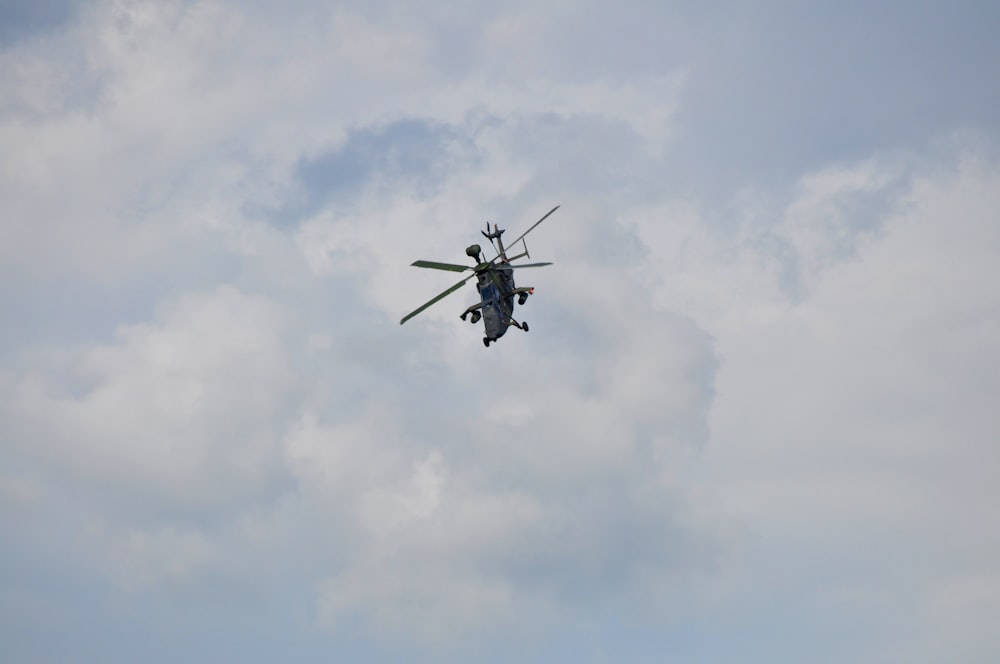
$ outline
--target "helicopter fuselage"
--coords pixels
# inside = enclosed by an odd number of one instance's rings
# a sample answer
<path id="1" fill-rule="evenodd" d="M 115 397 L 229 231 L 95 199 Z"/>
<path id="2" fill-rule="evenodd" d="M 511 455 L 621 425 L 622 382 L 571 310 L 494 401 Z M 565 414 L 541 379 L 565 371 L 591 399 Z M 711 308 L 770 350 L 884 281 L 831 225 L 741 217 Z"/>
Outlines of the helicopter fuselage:
<path id="1" fill-rule="evenodd" d="M 485 329 L 486 338 L 493 341 L 504 335 L 511 324 L 514 304 L 514 294 L 515 286 L 513 274 L 513 270 L 493 270 L 489 268 L 477 274 L 478 281 L 477 286 L 480 295 L 482 316 Z"/>

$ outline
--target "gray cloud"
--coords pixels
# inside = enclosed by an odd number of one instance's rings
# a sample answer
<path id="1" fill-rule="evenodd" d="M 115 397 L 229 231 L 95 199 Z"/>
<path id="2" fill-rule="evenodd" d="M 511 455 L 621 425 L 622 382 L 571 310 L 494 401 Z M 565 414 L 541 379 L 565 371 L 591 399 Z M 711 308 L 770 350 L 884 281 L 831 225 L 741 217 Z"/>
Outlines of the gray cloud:
<path id="1" fill-rule="evenodd" d="M 1000 87 L 983 75 L 983 66 L 994 57 L 995 44 L 991 37 L 1000 20 L 996 10 L 972 2 L 940 16 L 928 4 L 890 3 L 851 11 L 807 10 L 739 11 L 721 15 L 696 52 L 677 123 L 682 129 L 676 149 L 687 158 L 671 170 L 677 177 L 717 183 L 779 182 L 790 174 L 820 167 L 825 163 L 862 158 L 874 151 L 928 143 L 943 132 L 966 127 L 988 128 L 992 141 L 996 138 L 995 112 L 1000 100 Z"/>
<path id="2" fill-rule="evenodd" d="M 316 155 L 301 158 L 296 165 L 293 180 L 295 184 L 292 207 L 278 212 L 276 218 L 282 225 L 300 220 L 329 205 L 336 207 L 349 206 L 357 202 L 357 194 L 370 185 L 383 189 L 390 185 L 426 189 L 432 187 L 456 167 L 455 160 L 460 159 L 463 167 L 471 167 L 473 155 L 455 154 L 469 148 L 468 142 L 457 129 L 440 123 L 412 118 L 407 118 L 381 126 L 352 129 L 337 148 Z"/>
<path id="3" fill-rule="evenodd" d="M 78 3 L 73 0 L 44 0 L 37 2 L 22 2 L 18 0 L 4 0 L 0 5 L 0 46 L 6 46 L 39 33 L 43 33 L 66 25 L 74 17 Z"/>
<path id="4" fill-rule="evenodd" d="M 910 661 L 990 661 L 997 599 L 991 432 L 995 430 L 996 237 L 995 84 L 983 77 L 996 13 L 984 6 L 753 11 L 728 3 L 686 8 L 578 6 L 572 13 L 535 5 L 468 6 L 455 14 L 402 8 L 304 5 L 296 12 L 244 4 L 97 3 L 46 36 L 46 50 L 23 28 L 3 56 L 15 66 L 0 85 L 15 103 L 1 119 L 4 329 L 0 334 L 0 613 L 0 652 L 8 659 L 293 659 L 565 661 L 616 659 Z M 487 218 L 517 234 L 555 204 L 563 208 L 528 238 L 533 257 L 556 265 L 517 277 L 538 290 L 522 310 L 532 329 L 484 350 L 479 330 L 456 318 L 476 294 L 468 287 L 401 327 L 399 316 L 453 282 L 446 275 L 407 267 L 416 258 L 456 261 Z M 62 88 L 81 64 L 98 93 L 85 103 Z"/>

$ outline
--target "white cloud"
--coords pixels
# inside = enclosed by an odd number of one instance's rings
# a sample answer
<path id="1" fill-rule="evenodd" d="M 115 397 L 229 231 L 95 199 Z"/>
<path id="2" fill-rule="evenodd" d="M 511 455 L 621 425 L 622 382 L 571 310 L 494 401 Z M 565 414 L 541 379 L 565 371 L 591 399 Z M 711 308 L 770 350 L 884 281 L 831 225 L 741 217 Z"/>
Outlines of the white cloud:
<path id="1" fill-rule="evenodd" d="M 729 487 L 731 507 L 746 516 L 759 541 L 748 553 L 758 577 L 808 588 L 838 606 L 837 611 L 869 615 L 891 611 L 900 629 L 924 634 L 919 651 L 901 650 L 907 660 L 933 661 L 942 633 L 933 631 L 941 614 L 931 619 L 923 610 L 942 584 L 979 583 L 994 577 L 998 533 L 990 514 L 999 497 L 987 470 L 998 462 L 992 440 L 996 425 L 998 336 L 989 333 L 1000 325 L 1000 292 L 995 285 L 998 232 L 992 218 L 1000 185 L 995 171 L 973 161 L 948 179 L 918 177 L 904 204 L 885 221 L 882 233 L 863 242 L 856 255 L 833 267 L 814 267 L 815 290 L 798 306 L 775 307 L 765 320 L 737 314 L 747 303 L 732 301 L 738 312 L 713 325 L 724 360 L 718 379 L 718 400 L 711 419 L 712 445 L 706 449 L 715 480 Z M 993 641 L 988 630 L 966 632 L 963 650 L 975 662 Z M 879 642 L 895 649 L 900 635 L 891 630 Z"/>
<path id="2" fill-rule="evenodd" d="M 69 357 L 52 356 L 52 373 L 33 372 L 8 380 L 6 405 L 9 449 L 55 469 L 71 482 L 83 482 L 99 493 L 138 492 L 167 508 L 208 509 L 250 499 L 280 478 L 279 453 L 274 440 L 296 388 L 296 376 L 283 345 L 281 311 L 265 299 L 248 296 L 224 286 L 210 294 L 189 296 L 163 309 L 158 322 L 120 327 L 115 343 L 83 349 Z"/>
<path id="3" fill-rule="evenodd" d="M 138 530 L 111 537 L 107 562 L 109 566 L 108 572 L 133 591 L 156 586 L 171 586 L 190 582 L 192 577 L 210 565 L 217 567 L 225 563 L 218 548 L 202 533 L 195 531 L 180 531 L 174 528 L 165 528 L 154 532 Z"/>
<path id="4" fill-rule="evenodd" d="M 77 602 L 37 579 L 56 571 L 110 625 L 95 596 L 152 610 L 163 639 L 212 630 L 220 621 L 261 647 L 263 637 L 231 617 L 238 613 L 272 626 L 275 614 L 319 623 L 315 642 L 378 657 L 391 642 L 407 655 L 467 659 L 469 644 L 495 643 L 497 652 L 566 655 L 582 624 L 597 648 L 641 655 L 690 644 L 692 661 L 772 655 L 777 634 L 790 661 L 823 651 L 844 660 L 917 659 L 952 652 L 983 659 L 993 646 L 997 534 L 989 518 L 999 500 L 990 475 L 997 386 L 996 170 L 988 156 L 948 165 L 963 146 L 929 155 L 921 143 L 887 154 L 875 140 L 858 151 L 822 149 L 826 134 L 800 146 L 810 116 L 794 88 L 774 95 L 778 75 L 740 48 L 761 43 L 775 18 L 592 7 L 482 5 L 440 10 L 304 3 L 292 9 L 210 2 L 107 2 L 85 6 L 71 25 L 4 48 L 0 70 L 0 203 L 4 310 L 13 312 L 0 338 L 0 447 L 5 559 L 19 585 L 0 594 L 4 615 L 27 615 L 36 632 L 4 631 L 30 660 L 47 646 L 20 633 L 95 631 L 17 608 Z M 485 350 L 478 330 L 456 319 L 475 294 L 470 287 L 400 328 L 398 318 L 454 280 L 407 266 L 416 258 L 457 261 L 487 218 L 517 234 L 556 203 L 564 207 L 529 238 L 533 258 L 557 264 L 516 278 L 539 289 L 521 312 L 533 327 Z M 780 33 L 764 64 L 812 34 Z M 308 639 L 280 623 L 294 659 Z M 857 117 L 844 133 L 868 127 Z"/>

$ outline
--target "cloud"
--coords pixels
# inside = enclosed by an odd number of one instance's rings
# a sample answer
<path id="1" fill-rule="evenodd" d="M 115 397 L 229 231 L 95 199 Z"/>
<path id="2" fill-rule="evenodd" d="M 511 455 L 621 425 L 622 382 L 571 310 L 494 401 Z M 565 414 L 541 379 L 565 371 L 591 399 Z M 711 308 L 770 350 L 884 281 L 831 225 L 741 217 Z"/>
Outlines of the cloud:
<path id="1" fill-rule="evenodd" d="M 540 326 L 588 331 L 590 340 L 562 350 L 542 336 L 539 348 L 518 344 L 515 356 L 501 351 L 481 358 L 481 344 L 468 342 L 468 329 L 435 328 L 462 343 L 438 350 L 429 345 L 404 353 L 442 353 L 441 358 L 416 377 L 386 378 L 363 412 L 324 423 L 318 410 L 285 440 L 292 466 L 305 494 L 325 506 L 326 521 L 357 535 L 354 554 L 340 557 L 341 571 L 327 576 L 320 602 L 321 616 L 334 629 L 359 620 L 375 631 L 456 648 L 485 634 L 498 639 L 498 625 L 527 628 L 536 616 L 542 623 L 581 603 L 616 606 L 640 595 L 648 610 L 659 610 L 674 583 L 685 583 L 690 569 L 711 566 L 717 548 L 715 526 L 690 507 L 668 464 L 680 462 L 704 437 L 714 358 L 710 340 L 688 321 L 658 313 L 643 317 L 649 327 L 643 333 L 602 324 L 589 313 L 597 305 L 613 320 L 616 311 L 630 307 L 617 293 L 628 289 L 627 280 L 616 290 L 605 273 L 602 288 L 579 293 L 554 289 L 549 306 L 564 314 L 542 315 Z M 421 402 L 434 410 L 430 418 L 401 413 L 392 405 L 414 399 L 424 390 Z M 672 352 L 643 352 L 658 346 L 676 349 Z M 567 380 L 553 385 L 550 377 L 562 375 Z"/>
<path id="2" fill-rule="evenodd" d="M 82 483 L 98 493 L 108 492 L 116 499 L 137 491 L 159 508 L 199 511 L 248 499 L 277 481 L 273 436 L 297 384 L 281 343 L 279 310 L 265 300 L 247 296 L 224 286 L 211 294 L 190 296 L 165 309 L 159 322 L 120 327 L 115 345 L 90 347 L 68 357 L 53 352 L 50 371 L 28 373 L 7 384 L 8 452 L 19 458 L 32 458 L 53 468 L 70 483 Z"/>
<path id="3" fill-rule="evenodd" d="M 983 470 L 994 456 L 990 439 L 997 420 L 990 403 L 998 387 L 992 376 L 998 348 L 985 330 L 996 326 L 1000 301 L 991 277 L 998 240 L 990 212 L 996 205 L 997 173 L 972 159 L 948 178 L 917 177 L 879 236 L 866 239 L 855 256 L 818 274 L 816 288 L 799 306 L 774 307 L 766 317 L 736 312 L 729 323 L 713 325 L 726 358 L 718 380 L 719 399 L 711 417 L 712 441 L 707 460 L 732 491 L 732 505 L 750 518 L 759 539 L 749 552 L 755 574 L 791 588 L 809 587 L 833 615 L 895 615 L 886 633 L 871 637 L 886 656 L 933 662 L 940 632 L 910 649 L 895 634 L 933 631 L 936 620 L 925 613 L 942 587 L 962 578 L 980 584 L 997 536 L 983 507 L 997 498 Z M 971 661 L 983 661 L 992 645 L 985 631 L 960 646 Z M 789 613 L 804 611 L 804 598 L 792 596 L 783 607 Z"/>
<path id="4" fill-rule="evenodd" d="M 979 64 L 993 47 L 988 36 L 1000 18 L 995 10 L 969 4 L 956 14 L 938 15 L 928 6 L 917 9 L 905 3 L 888 3 L 878 8 L 847 8 L 843 11 L 813 10 L 746 10 L 731 6 L 713 17 L 698 46 L 689 50 L 688 79 L 681 111 L 675 119 L 679 137 L 678 148 L 687 159 L 670 173 L 701 192 L 712 185 L 735 186 L 755 184 L 773 188 L 803 172 L 821 169 L 828 163 L 861 160 L 876 152 L 917 146 L 956 129 L 979 128 L 995 143 L 995 125 L 985 117 L 997 102 L 1000 88 L 981 79 Z"/>
<path id="5" fill-rule="evenodd" d="M 291 10 L 255 4 L 106 2 L 82 6 L 63 27 L 18 33 L 2 53 L 0 297 L 8 316 L 0 334 L 0 486 L 5 582 L 0 589 L 4 652 L 14 659 L 106 659 L 109 652 L 178 659 L 321 658 L 333 649 L 351 659 L 578 659 L 622 656 L 719 661 L 759 658 L 934 661 L 954 652 L 989 662 L 996 571 L 989 433 L 995 429 L 995 119 L 987 112 L 996 91 L 969 62 L 991 62 L 993 12 L 977 9 L 936 16 L 905 10 L 752 12 L 728 5 L 612 10 L 599 6 L 470 5 L 457 11 L 302 3 Z M 457 319 L 476 294 L 468 287 L 401 327 L 400 316 L 455 281 L 408 265 L 417 258 L 458 262 L 486 219 L 518 234 L 557 203 L 562 209 L 527 238 L 533 257 L 556 265 L 516 275 L 537 291 L 520 312 L 532 327 L 484 350 L 480 330 Z M 142 646 L 120 638 L 124 624 Z"/>
<path id="6" fill-rule="evenodd" d="M 9 425 L 18 444 L 7 451 L 18 462 L 45 470 L 47 492 L 81 491 L 90 506 L 82 517 L 93 523 L 87 563 L 133 593 L 190 593 L 201 584 L 223 582 L 223 595 L 254 573 L 253 560 L 234 566 L 230 561 L 251 544 L 287 561 L 307 558 L 319 619 L 337 634 L 347 624 L 458 650 L 483 633 L 499 639 L 496 620 L 518 629 L 553 620 L 578 604 L 628 604 L 634 595 L 652 612 L 665 602 L 659 595 L 713 561 L 717 547 L 713 523 L 703 524 L 663 465 L 704 440 L 714 359 L 710 340 L 689 321 L 650 309 L 644 331 L 602 323 L 590 314 L 595 305 L 614 319 L 635 309 L 621 294 L 635 287 L 611 266 L 594 268 L 594 287 L 582 292 L 570 281 L 552 287 L 553 316 L 539 324 L 588 332 L 574 349 L 559 349 L 543 336 L 538 349 L 510 340 L 511 352 L 486 356 L 465 327 L 436 328 L 462 344 L 448 346 L 432 339 L 435 328 L 412 327 L 404 341 L 379 311 L 365 310 L 360 292 L 348 290 L 371 265 L 321 276 L 339 294 L 340 311 L 296 317 L 272 299 L 223 286 L 163 305 L 152 320 L 119 327 L 113 343 L 85 347 L 68 355 L 37 349 L 48 369 L 10 376 Z M 607 220 L 575 236 L 584 247 L 622 234 Z M 311 541 L 309 554 L 295 553 L 279 539 L 291 535 Z M 550 378 L 563 373 L 579 380 L 556 386 Z M 308 534 L 319 522 L 329 535 Z M 642 353 L 658 344 L 674 350 Z M 458 624 L 465 637 L 449 640 Z M 115 503 L 137 493 L 126 507 Z"/>
<path id="7" fill-rule="evenodd" d="M 302 200 L 291 203 L 292 209 L 278 211 L 275 217 L 278 221 L 308 217 L 330 205 L 350 208 L 356 201 L 358 194 L 371 185 L 384 190 L 391 181 L 393 187 L 419 190 L 431 187 L 453 169 L 458 156 L 452 153 L 461 151 L 463 140 L 457 129 L 441 124 L 408 118 L 377 127 L 364 127 L 349 131 L 342 145 L 314 156 L 302 158 L 295 167 L 293 180 Z"/>
<path id="8" fill-rule="evenodd" d="M 75 6 L 73 0 L 49 0 L 37 3 L 20 3 L 8 0 L 0 5 L 0 46 L 5 47 L 34 35 L 43 34 L 63 26 L 73 18 Z"/>

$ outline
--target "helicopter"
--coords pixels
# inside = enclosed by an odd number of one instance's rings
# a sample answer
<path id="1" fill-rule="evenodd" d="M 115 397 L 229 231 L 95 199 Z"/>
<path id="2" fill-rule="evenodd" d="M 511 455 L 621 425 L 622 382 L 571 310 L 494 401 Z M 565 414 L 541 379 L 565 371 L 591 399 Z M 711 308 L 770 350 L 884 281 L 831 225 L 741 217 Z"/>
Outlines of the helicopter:
<path id="1" fill-rule="evenodd" d="M 523 251 L 508 258 L 501 236 L 505 231 L 494 224 L 492 232 L 488 221 L 485 230 L 480 233 L 491 242 L 497 254 L 493 259 L 484 262 L 481 245 L 473 244 L 466 248 L 466 255 L 476 261 L 474 268 L 464 265 L 421 260 L 413 261 L 412 266 L 456 272 L 472 271 L 473 273 L 400 319 L 401 325 L 461 287 L 475 275 L 481 302 L 469 306 L 459 317 L 464 321 L 471 315 L 471 323 L 476 324 L 482 318 L 485 329 L 483 344 L 487 347 L 504 335 L 509 327 L 513 326 L 525 332 L 529 330 L 528 323 L 513 319 L 514 296 L 519 305 L 524 305 L 529 296 L 535 292 L 533 287 L 516 287 L 513 273 L 515 269 L 548 266 L 551 262 L 512 264 L 517 259 L 530 257 L 524 237 L 558 209 L 557 205 L 508 246 L 513 247 L 522 241 Z"/>

